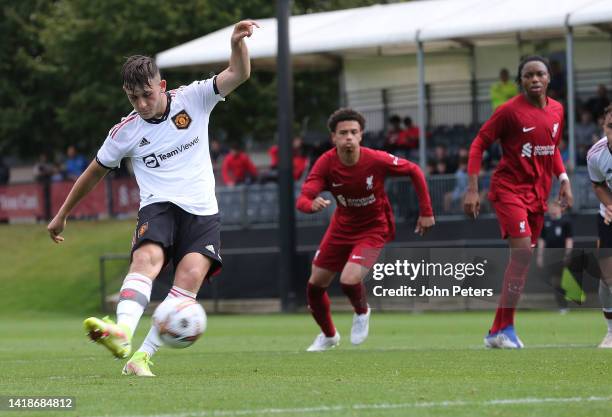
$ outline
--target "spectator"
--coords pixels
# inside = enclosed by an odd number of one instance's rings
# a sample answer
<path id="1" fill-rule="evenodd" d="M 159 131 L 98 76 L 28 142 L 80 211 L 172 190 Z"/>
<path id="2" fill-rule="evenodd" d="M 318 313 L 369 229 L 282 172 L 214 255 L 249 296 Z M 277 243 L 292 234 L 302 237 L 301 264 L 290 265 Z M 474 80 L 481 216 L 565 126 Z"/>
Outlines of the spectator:
<path id="1" fill-rule="evenodd" d="M 384 149 L 388 152 L 393 152 L 397 150 L 399 139 L 402 132 L 401 125 L 401 118 L 397 115 L 392 115 L 389 119 L 389 127 L 386 133 L 385 138 Z"/>
<path id="2" fill-rule="evenodd" d="M 413 125 L 412 119 L 409 117 L 404 117 L 404 123 L 405 127 L 399 134 L 397 142 L 399 147 L 409 150 L 417 149 L 419 145 L 419 136 L 420 132 L 418 127 Z"/>
<path id="3" fill-rule="evenodd" d="M 34 179 L 38 182 L 48 182 L 56 171 L 53 164 L 49 162 L 48 154 L 44 152 L 39 154 L 38 162 L 34 165 L 33 170 Z"/>
<path id="4" fill-rule="evenodd" d="M 490 93 L 492 109 L 494 110 L 502 104 L 511 98 L 518 94 L 518 89 L 516 84 L 510 80 L 509 72 L 506 68 L 502 68 L 499 74 L 499 81 L 493 84 L 490 89 Z"/>
<path id="5" fill-rule="evenodd" d="M 448 156 L 448 151 L 446 146 L 442 144 L 437 144 L 434 149 L 434 162 L 436 167 L 435 170 L 435 174 L 448 174 L 454 172 L 453 167 L 452 169 L 451 163 Z"/>
<path id="6" fill-rule="evenodd" d="M 468 156 L 464 156 L 460 158 L 457 171 L 455 173 L 455 185 L 453 190 L 445 194 L 444 199 L 444 210 L 448 212 L 455 208 L 462 209 L 461 203 L 464 195 L 468 187 L 468 179 L 467 170 Z"/>
<path id="7" fill-rule="evenodd" d="M 70 145 L 67 149 L 66 154 L 67 158 L 64 164 L 64 173 L 65 179 L 69 180 L 74 181 L 84 172 L 87 167 L 88 163 L 84 156 L 78 153 L 76 148 L 74 145 Z"/>
<path id="8" fill-rule="evenodd" d="M 565 295 L 565 291 L 561 285 L 563 272 L 564 268 L 569 265 L 569 258 L 573 244 L 573 234 L 571 221 L 563 215 L 561 207 L 557 201 L 550 201 L 548 205 L 548 214 L 545 219 L 541 235 L 538 241 L 537 264 L 545 273 L 544 275 L 548 277 L 551 285 L 553 287 L 555 298 L 561 313 L 568 312 L 568 305 Z M 565 248 L 563 256 L 554 249 Z M 549 248 L 553 249 L 548 251 L 545 258 L 545 248 Z"/>
<path id="9" fill-rule="evenodd" d="M 225 185 L 232 186 L 239 184 L 251 182 L 257 178 L 257 169 L 249 157 L 241 148 L 240 144 L 233 144 L 229 153 L 224 157 L 222 165 L 222 175 Z"/>
<path id="10" fill-rule="evenodd" d="M 296 181 L 301 179 L 309 164 L 309 159 L 304 155 L 303 146 L 303 139 L 299 136 L 295 136 L 292 142 L 293 154 L 293 177 Z M 279 153 L 278 145 L 275 144 L 267 151 L 270 158 L 270 166 L 268 171 L 264 175 L 261 182 L 274 181 L 278 180 L 278 164 L 279 160 L 278 151 Z"/>
<path id="11" fill-rule="evenodd" d="M 10 177 L 10 170 L 9 168 L 2 157 L 0 157 L 0 185 L 4 185 L 8 184 Z"/>
<path id="12" fill-rule="evenodd" d="M 435 170 L 434 174 L 437 175 L 443 175 L 448 174 L 450 173 L 447 162 L 444 160 L 438 160 L 435 166 Z"/>
<path id="13" fill-rule="evenodd" d="M 594 143 L 600 139 L 598 126 L 594 121 L 591 113 L 587 110 L 581 110 L 580 115 L 579 122 L 575 126 L 575 137 L 577 145 L 586 145 L 589 147 Z"/>
<path id="14" fill-rule="evenodd" d="M 548 95 L 552 98 L 559 101 L 565 101 L 566 97 L 566 77 L 565 72 L 562 67 L 560 62 L 556 60 L 552 60 L 550 64 L 550 81 L 548 89 Z"/>
<path id="15" fill-rule="evenodd" d="M 587 110 L 582 110 L 580 113 L 580 117 L 579 121 L 575 126 L 575 135 L 577 154 L 577 165 L 586 165 L 586 155 L 588 150 L 592 144 L 599 140 L 599 129 L 596 123 L 593 121 L 591 112 Z"/>
<path id="16" fill-rule="evenodd" d="M 298 136 L 293 139 L 292 145 L 293 147 L 293 174 L 294 180 L 300 180 L 305 172 L 309 164 L 309 160 L 304 154 L 303 145 L 303 141 L 301 137 Z"/>
<path id="17" fill-rule="evenodd" d="M 605 109 L 610 103 L 606 86 L 604 84 L 600 84 L 598 87 L 596 96 L 591 98 L 586 102 L 585 107 L 591 112 L 593 120 L 598 120 L 603 114 Z"/>

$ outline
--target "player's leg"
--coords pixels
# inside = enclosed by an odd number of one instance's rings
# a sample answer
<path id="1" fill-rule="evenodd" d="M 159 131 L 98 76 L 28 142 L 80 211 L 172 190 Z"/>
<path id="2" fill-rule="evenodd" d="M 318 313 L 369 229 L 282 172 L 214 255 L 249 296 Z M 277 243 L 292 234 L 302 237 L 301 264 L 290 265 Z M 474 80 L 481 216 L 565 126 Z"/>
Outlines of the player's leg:
<path id="1" fill-rule="evenodd" d="M 162 305 L 170 299 L 181 298 L 195 300 L 198 292 L 213 263 L 213 261 L 199 253 L 189 253 L 183 257 L 179 263 L 175 272 L 174 284 L 166 297 L 160 305 Z M 156 376 L 150 371 L 151 360 L 152 356 L 158 351 L 162 344 L 157 328 L 152 325 L 142 344 L 129 361 L 125 365 L 122 372 L 125 375 L 148 376 Z"/>
<path id="2" fill-rule="evenodd" d="M 525 208 L 517 205 L 498 203 L 494 205 L 500 225 L 503 237 L 508 238 L 510 249 L 509 261 L 506 268 L 500 297 L 493 324 L 484 341 L 486 347 L 497 348 L 522 348 L 523 344 L 516 335 L 514 327 L 514 318 L 516 308 L 524 287 L 531 258 L 531 248 L 534 240 L 538 237 L 541 230 L 540 218 L 529 219 L 529 214 Z M 536 229 L 534 234 L 531 229 L 532 225 Z"/>
<path id="3" fill-rule="evenodd" d="M 604 317 L 606 321 L 608 330 L 603 340 L 599 345 L 600 348 L 612 348 L 612 225 L 606 225 L 602 217 L 598 214 L 599 250 L 599 263 L 601 274 L 601 278 L 598 291 Z"/>
<path id="4" fill-rule="evenodd" d="M 174 284 L 166 297 L 161 304 L 173 298 L 180 298 L 195 299 L 199 290 L 205 279 L 220 269 L 222 265 L 221 258 L 219 254 L 220 242 L 220 218 L 218 214 L 209 216 L 199 216 L 188 213 L 174 205 L 173 210 L 177 228 L 172 256 L 175 266 Z M 122 370 L 125 375 L 154 376 L 149 369 L 151 357 L 155 354 L 162 344 L 156 326 L 151 327 L 141 346 Z"/>
<path id="5" fill-rule="evenodd" d="M 363 281 L 368 272 L 369 268 L 361 264 L 353 262 L 347 262 L 340 276 L 340 282 L 342 290 L 349 299 L 354 310 L 354 314 L 351 331 L 351 343 L 357 345 L 363 343 L 367 338 L 369 331 L 369 321 L 371 310 L 367 302 L 367 295 L 365 286 Z"/>
<path id="6" fill-rule="evenodd" d="M 167 204 L 159 203 L 144 207 L 140 212 L 133 240 L 130 267 L 121 288 L 119 301 L 117 307 L 117 325 L 108 318 L 99 319 L 94 317 L 90 317 L 84 321 L 84 326 L 90 338 L 106 347 L 115 356 L 119 358 L 126 358 L 131 352 L 131 340 L 140 319 L 149 301 L 152 287 L 152 282 L 159 273 L 164 264 L 165 256 L 163 248 L 168 246 L 170 233 L 172 229 L 172 221 L 167 212 Z"/>
<path id="7" fill-rule="evenodd" d="M 117 324 L 108 318 L 99 319 L 92 316 L 84 321 L 84 325 L 89 336 L 92 340 L 102 344 L 115 356 L 119 358 L 126 358 L 131 352 L 131 339 L 138 323 L 150 299 L 153 281 L 163 266 L 164 258 L 163 250 L 158 244 L 149 242 L 143 245 L 134 251 L 129 271 L 124 280 L 119 295 L 119 300 L 116 311 L 117 317 Z"/>
<path id="8" fill-rule="evenodd" d="M 321 333 L 317 336 L 312 344 L 307 350 L 310 351 L 323 351 L 334 347 L 338 345 L 340 340 L 340 335 L 335 327 L 331 317 L 330 302 L 327 290 L 337 272 L 342 270 L 352 249 L 352 245 L 343 242 L 332 236 L 332 232 L 329 228 L 325 234 L 317 251 L 313 259 L 311 274 L 308 281 L 307 288 L 307 300 L 309 309 L 315 321 L 321 329 Z"/>
<path id="9" fill-rule="evenodd" d="M 307 286 L 307 298 L 308 306 L 313 318 L 320 328 L 321 332 L 306 351 L 322 351 L 330 349 L 338 345 L 340 340 L 340 336 L 336 329 L 331 316 L 330 301 L 327 290 L 337 272 L 316 266 L 313 262 L 311 273 Z"/>

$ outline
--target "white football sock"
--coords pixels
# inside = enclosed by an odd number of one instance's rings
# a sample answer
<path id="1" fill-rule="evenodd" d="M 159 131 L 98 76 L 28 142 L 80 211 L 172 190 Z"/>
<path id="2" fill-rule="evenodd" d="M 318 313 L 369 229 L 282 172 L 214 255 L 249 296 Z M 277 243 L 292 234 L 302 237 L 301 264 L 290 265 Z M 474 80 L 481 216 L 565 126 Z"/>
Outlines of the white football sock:
<path id="1" fill-rule="evenodd" d="M 144 275 L 137 273 L 130 273 L 125 278 L 120 291 L 120 296 L 116 311 L 118 324 L 126 325 L 131 331 L 132 336 L 140 319 L 150 299 L 152 287 L 152 280 Z"/>
<path id="2" fill-rule="evenodd" d="M 157 328 L 155 326 L 151 326 L 150 330 L 138 351 L 148 353 L 151 358 L 159 349 L 162 344 Z M 185 298 L 196 299 L 197 294 L 191 292 L 180 288 L 174 285 L 164 300 L 160 305 L 163 304 L 166 300 L 176 298 Z"/>

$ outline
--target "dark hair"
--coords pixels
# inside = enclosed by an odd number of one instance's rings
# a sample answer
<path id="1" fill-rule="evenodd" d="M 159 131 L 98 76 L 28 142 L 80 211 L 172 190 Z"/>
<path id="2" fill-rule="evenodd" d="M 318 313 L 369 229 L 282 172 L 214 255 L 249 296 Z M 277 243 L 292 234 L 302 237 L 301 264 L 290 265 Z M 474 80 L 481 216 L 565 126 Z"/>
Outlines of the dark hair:
<path id="1" fill-rule="evenodd" d="M 122 68 L 121 73 L 124 87 L 128 90 L 133 90 L 140 87 L 150 86 L 149 80 L 154 78 L 160 74 L 159 70 L 153 58 L 141 55 L 135 55 L 127 58 Z"/>
<path id="2" fill-rule="evenodd" d="M 405 117 L 403 121 L 406 126 L 411 126 L 413 122 L 411 118 L 412 117 L 406 116 L 408 117 Z"/>
<path id="3" fill-rule="evenodd" d="M 402 121 L 401 120 L 399 115 L 393 115 L 389 118 L 389 122 L 393 124 L 398 124 Z"/>
<path id="4" fill-rule="evenodd" d="M 517 77 L 516 80 L 517 84 L 521 85 L 522 70 L 525 65 L 530 62 L 534 62 L 535 61 L 543 63 L 546 67 L 549 75 L 549 80 L 551 77 L 551 69 L 549 61 L 544 57 L 537 55 L 531 55 L 523 58 L 520 63 L 518 67 Z"/>
<path id="5" fill-rule="evenodd" d="M 604 118 L 607 117 L 608 114 L 612 113 L 612 104 L 609 104 L 604 110 L 603 114 Z"/>
<path id="6" fill-rule="evenodd" d="M 359 124 L 362 131 L 364 130 L 365 126 L 365 119 L 362 114 L 352 109 L 348 108 L 341 108 L 332 113 L 328 120 L 327 125 L 330 131 L 331 132 L 335 132 L 338 123 L 345 121 L 357 121 Z"/>

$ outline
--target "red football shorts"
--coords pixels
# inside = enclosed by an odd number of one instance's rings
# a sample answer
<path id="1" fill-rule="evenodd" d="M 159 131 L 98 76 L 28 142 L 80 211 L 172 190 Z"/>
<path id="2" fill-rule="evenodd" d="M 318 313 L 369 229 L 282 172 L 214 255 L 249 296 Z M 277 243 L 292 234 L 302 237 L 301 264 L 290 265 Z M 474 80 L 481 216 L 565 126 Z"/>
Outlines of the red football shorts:
<path id="1" fill-rule="evenodd" d="M 535 245 L 541 233 L 544 221 L 544 214 L 529 212 L 524 206 L 500 201 L 495 201 L 493 205 L 499 222 L 502 238 L 507 239 L 508 237 L 517 238 L 530 237 L 532 245 Z"/>
<path id="2" fill-rule="evenodd" d="M 341 272 L 347 262 L 352 262 L 363 266 L 369 270 L 376 261 L 386 242 L 386 238 L 380 235 L 372 234 L 342 239 L 332 236 L 328 229 L 315 255 L 312 263 L 318 267 L 332 271 Z"/>

